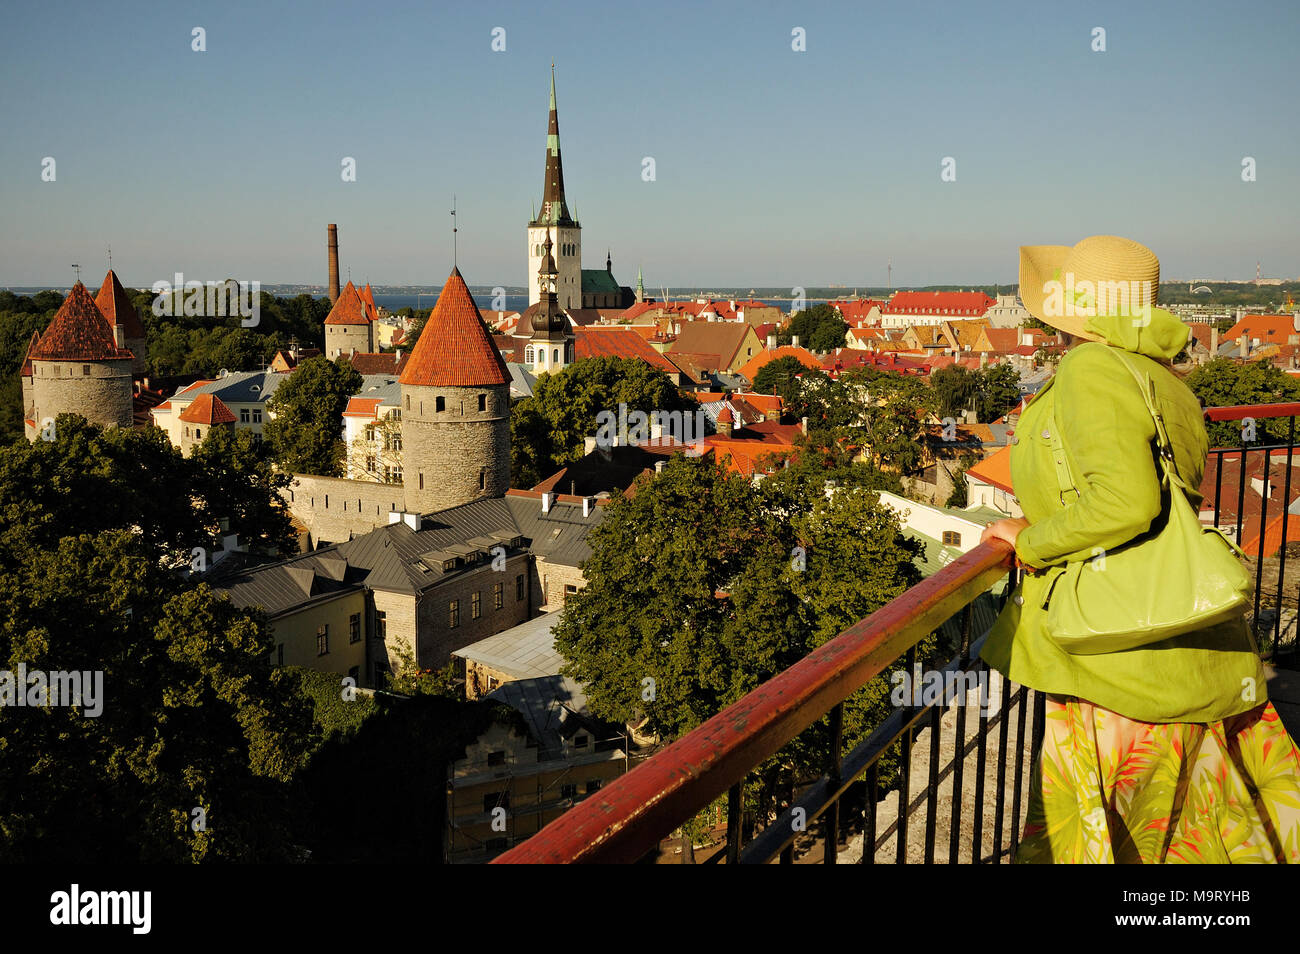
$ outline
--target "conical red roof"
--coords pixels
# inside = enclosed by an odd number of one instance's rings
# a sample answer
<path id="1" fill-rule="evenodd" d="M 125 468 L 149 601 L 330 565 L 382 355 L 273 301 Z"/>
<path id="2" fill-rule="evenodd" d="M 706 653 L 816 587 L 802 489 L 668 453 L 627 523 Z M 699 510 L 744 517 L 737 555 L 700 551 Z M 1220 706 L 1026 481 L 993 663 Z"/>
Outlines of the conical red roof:
<path id="1" fill-rule="evenodd" d="M 29 359 L 48 360 L 75 360 L 91 361 L 133 358 L 131 351 L 116 346 L 112 327 L 83 284 L 78 281 L 74 286 L 42 336 L 29 353 Z"/>
<path id="2" fill-rule="evenodd" d="M 509 383 L 509 374 L 459 270 L 455 267 L 443 287 L 433 310 L 400 378 L 400 384 L 419 386 L 485 386 Z"/>
<path id="3" fill-rule="evenodd" d="M 209 393 L 205 393 L 197 396 L 179 416 L 180 420 L 189 423 L 214 425 L 219 424 L 234 423 L 236 418 L 227 405 L 217 397 Z"/>
<path id="4" fill-rule="evenodd" d="M 337 300 L 326 319 L 325 324 L 365 325 L 369 323 L 363 302 L 354 284 L 350 280 L 342 290 Z"/>
<path id="5" fill-rule="evenodd" d="M 19 376 L 28 377 L 32 376 L 32 369 L 30 357 L 32 352 L 36 347 L 40 339 L 39 332 L 34 332 L 30 341 L 24 357 Z"/>
<path id="6" fill-rule="evenodd" d="M 115 273 L 111 269 L 107 274 L 95 300 L 95 304 L 108 320 L 110 327 L 118 323 L 124 325 L 124 336 L 128 339 L 139 339 L 145 337 L 145 332 L 137 311 Z"/>
<path id="7" fill-rule="evenodd" d="M 372 322 L 378 319 L 377 310 L 371 286 L 367 283 L 359 292 L 360 296 L 367 307 L 366 312 L 368 317 Z"/>

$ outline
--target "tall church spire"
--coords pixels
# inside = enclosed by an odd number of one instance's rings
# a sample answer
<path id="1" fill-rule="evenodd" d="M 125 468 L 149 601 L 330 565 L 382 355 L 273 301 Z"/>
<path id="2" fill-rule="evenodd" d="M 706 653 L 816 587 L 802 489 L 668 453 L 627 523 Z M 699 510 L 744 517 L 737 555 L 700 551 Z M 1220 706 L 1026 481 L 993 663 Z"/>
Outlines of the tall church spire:
<path id="1" fill-rule="evenodd" d="M 554 72 L 552 63 L 544 189 L 540 214 L 534 221 L 533 225 L 548 225 L 569 226 L 575 224 L 568 210 L 565 195 L 559 137 Z"/>

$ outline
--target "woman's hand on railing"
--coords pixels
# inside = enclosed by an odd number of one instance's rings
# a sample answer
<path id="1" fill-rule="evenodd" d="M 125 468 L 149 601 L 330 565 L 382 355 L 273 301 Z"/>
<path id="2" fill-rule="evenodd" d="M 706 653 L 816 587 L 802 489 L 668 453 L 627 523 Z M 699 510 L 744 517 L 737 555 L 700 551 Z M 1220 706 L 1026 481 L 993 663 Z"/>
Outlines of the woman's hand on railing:
<path id="1" fill-rule="evenodd" d="M 980 539 L 981 544 L 994 540 L 1000 540 L 1010 544 L 1014 551 L 1017 536 L 1024 529 L 1029 526 L 1029 522 L 1023 518 L 1006 518 L 986 524 Z M 1016 565 L 1021 566 L 1020 562 L 1017 558 Z"/>

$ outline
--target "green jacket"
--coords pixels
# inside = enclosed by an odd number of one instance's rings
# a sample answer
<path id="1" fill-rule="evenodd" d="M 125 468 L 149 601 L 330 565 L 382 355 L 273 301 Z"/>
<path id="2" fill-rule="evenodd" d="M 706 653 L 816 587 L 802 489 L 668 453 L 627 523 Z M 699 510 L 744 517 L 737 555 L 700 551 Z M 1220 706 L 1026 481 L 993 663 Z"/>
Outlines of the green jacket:
<path id="1" fill-rule="evenodd" d="M 1201 486 L 1208 446 L 1201 406 L 1187 386 L 1156 359 L 1171 360 L 1186 344 L 1190 329 L 1174 315 L 1155 308 L 1149 325 L 1137 328 L 1131 318 L 1097 317 L 1085 327 L 1106 341 L 1081 343 L 1066 353 L 1055 375 L 1026 406 L 1016 429 L 1010 460 L 1013 487 L 1029 526 L 1018 535 L 1015 552 L 1022 563 L 1041 570 L 1092 557 L 1096 547 L 1111 551 L 1145 531 L 1163 507 L 1153 422 L 1132 374 L 1107 349 L 1113 346 L 1140 356 L 1128 359 L 1140 373 L 1150 371 L 1174 451 L 1177 471 L 1190 489 Z M 980 656 L 1014 682 L 1050 693 L 1077 697 L 1141 722 L 1213 722 L 1254 707 L 1267 699 L 1265 677 L 1254 639 L 1244 617 L 1137 649 L 1100 655 L 1070 655 L 1060 648 L 1047 633 L 1045 597 L 1052 572 L 1022 572 L 1022 580 L 992 629 Z M 1047 435 L 1057 426 L 1080 495 L 1062 502 Z M 1189 581 L 1164 578 L 1158 585 L 1187 586 Z M 1200 508 L 1201 494 L 1190 495 L 1193 508 Z"/>

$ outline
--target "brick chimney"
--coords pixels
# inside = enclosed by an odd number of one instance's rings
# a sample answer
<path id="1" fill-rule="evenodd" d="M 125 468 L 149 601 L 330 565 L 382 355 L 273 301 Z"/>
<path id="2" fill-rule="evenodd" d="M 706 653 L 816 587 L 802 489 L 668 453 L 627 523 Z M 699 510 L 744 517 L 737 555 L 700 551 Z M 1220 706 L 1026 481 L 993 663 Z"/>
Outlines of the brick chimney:
<path id="1" fill-rule="evenodd" d="M 1210 358 L 1216 357 L 1219 344 L 1219 330 L 1216 323 L 1211 327 L 1210 334 Z"/>
<path id="2" fill-rule="evenodd" d="M 328 224 L 327 228 L 329 291 L 331 305 L 337 302 L 340 293 L 337 224 Z"/>
<path id="3" fill-rule="evenodd" d="M 1248 356 L 1249 349 L 1248 340 L 1246 335 L 1242 335 L 1237 338 L 1240 357 L 1244 359 Z"/>

